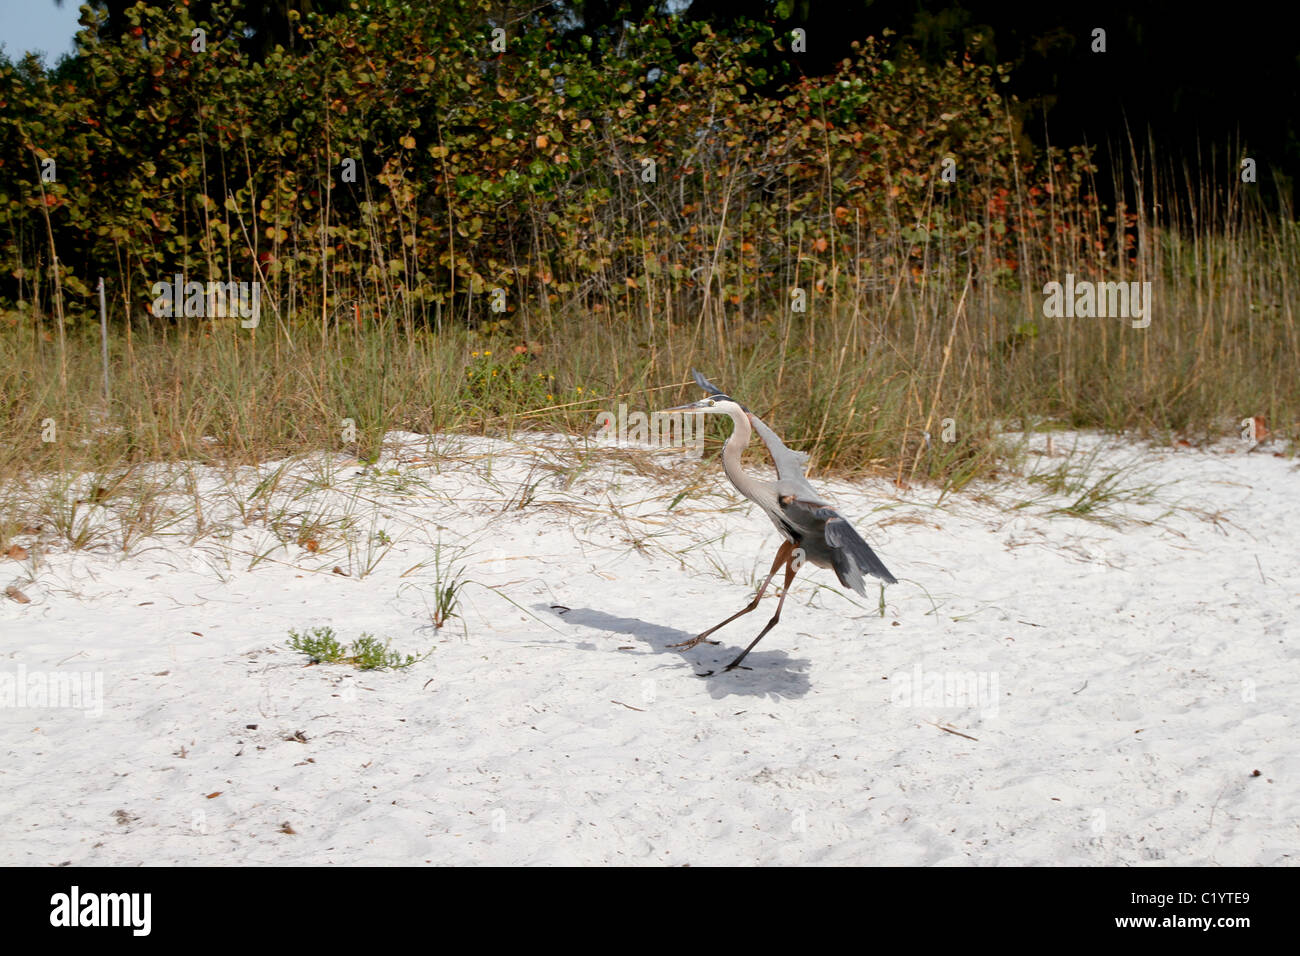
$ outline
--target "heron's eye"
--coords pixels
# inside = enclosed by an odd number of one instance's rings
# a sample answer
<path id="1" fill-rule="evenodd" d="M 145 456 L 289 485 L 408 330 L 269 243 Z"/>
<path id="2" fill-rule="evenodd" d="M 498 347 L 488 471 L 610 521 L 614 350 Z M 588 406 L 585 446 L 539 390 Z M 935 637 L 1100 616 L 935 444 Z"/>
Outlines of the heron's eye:
<path id="1" fill-rule="evenodd" d="M 709 400 L 708 401 L 708 405 L 711 407 L 716 405 L 716 401 L 711 399 Z"/>

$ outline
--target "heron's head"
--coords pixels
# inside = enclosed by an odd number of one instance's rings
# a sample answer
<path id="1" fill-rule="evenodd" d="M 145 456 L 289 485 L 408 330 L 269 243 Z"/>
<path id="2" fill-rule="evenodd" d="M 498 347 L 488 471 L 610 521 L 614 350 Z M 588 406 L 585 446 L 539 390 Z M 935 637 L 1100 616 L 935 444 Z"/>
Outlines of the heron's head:
<path id="1" fill-rule="evenodd" d="M 663 410 L 667 412 L 688 411 L 723 414 L 728 415 L 745 414 L 744 408 L 728 396 L 716 393 L 696 402 L 673 407 Z"/>
<path id="2" fill-rule="evenodd" d="M 722 414 L 733 416 L 748 414 L 748 409 L 723 392 L 696 370 L 692 369 L 692 374 L 697 384 L 708 393 L 707 397 L 697 402 L 678 406 L 664 410 L 668 412 L 681 411 L 691 411 Z"/>

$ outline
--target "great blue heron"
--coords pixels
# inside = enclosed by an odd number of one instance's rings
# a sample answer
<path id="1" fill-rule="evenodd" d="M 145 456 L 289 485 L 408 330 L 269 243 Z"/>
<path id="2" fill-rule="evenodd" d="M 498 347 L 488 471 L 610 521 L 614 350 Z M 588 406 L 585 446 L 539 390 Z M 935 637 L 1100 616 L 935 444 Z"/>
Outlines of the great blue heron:
<path id="1" fill-rule="evenodd" d="M 764 510 L 784 539 L 767 576 L 752 602 L 740 611 L 688 641 L 671 646 L 686 649 L 697 645 L 718 629 L 756 608 L 777 570 L 785 566 L 784 588 L 774 615 L 750 645 L 724 669 L 729 671 L 737 667 L 758 642 L 778 623 L 784 599 L 799 568 L 807 561 L 817 566 L 834 569 L 840 582 L 865 597 L 864 574 L 871 574 L 890 584 L 898 582 L 854 528 L 816 492 L 804 475 L 808 454 L 789 449 L 770 428 L 749 410 L 714 386 L 699 371 L 691 370 L 696 383 L 708 393 L 706 399 L 666 410 L 729 414 L 735 426 L 721 453 L 724 471 L 736 489 Z M 779 480 L 773 482 L 756 478 L 741 470 L 741 454 L 756 431 L 772 456 Z"/>

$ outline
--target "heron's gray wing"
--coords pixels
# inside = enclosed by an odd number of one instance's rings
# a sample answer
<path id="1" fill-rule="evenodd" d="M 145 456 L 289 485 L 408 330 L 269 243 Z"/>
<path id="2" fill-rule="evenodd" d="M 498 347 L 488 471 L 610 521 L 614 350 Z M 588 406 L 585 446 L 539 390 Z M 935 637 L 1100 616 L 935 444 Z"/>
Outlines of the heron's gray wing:
<path id="1" fill-rule="evenodd" d="M 782 481 L 776 485 L 778 503 L 785 523 L 805 540 L 816 538 L 819 542 L 822 538 L 823 512 L 831 511 L 826 502 L 819 500 L 811 500 L 795 491 L 790 484 Z"/>
<path id="2" fill-rule="evenodd" d="M 870 547 L 861 537 L 847 520 L 833 509 L 826 508 L 819 511 L 819 516 L 825 515 L 825 539 L 828 545 L 837 552 L 850 558 L 858 570 L 875 576 L 890 584 L 898 583 L 896 579 Z M 837 560 L 835 564 L 837 572 L 841 569 Z"/>
<path id="3" fill-rule="evenodd" d="M 812 498 L 817 498 L 816 493 L 806 481 L 805 472 L 809 457 L 807 453 L 790 449 L 780 439 L 766 424 L 753 413 L 749 413 L 749 419 L 754 429 L 769 451 L 780 479 L 793 482 L 803 482 Z"/>
<path id="4" fill-rule="evenodd" d="M 788 489 L 785 482 L 778 482 L 778 499 L 785 522 L 796 531 L 806 554 L 816 563 L 829 564 L 836 572 L 842 584 L 865 596 L 864 574 L 873 575 L 891 584 L 898 582 L 870 547 L 843 516 L 820 500 L 809 501 L 790 493 L 780 493 L 783 488 Z"/>

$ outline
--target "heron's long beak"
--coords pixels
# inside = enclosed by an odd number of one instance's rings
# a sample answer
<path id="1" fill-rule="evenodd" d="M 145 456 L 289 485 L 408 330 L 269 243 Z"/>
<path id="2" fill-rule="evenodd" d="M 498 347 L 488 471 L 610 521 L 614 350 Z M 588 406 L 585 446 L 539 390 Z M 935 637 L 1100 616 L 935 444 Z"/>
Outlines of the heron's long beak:
<path id="1" fill-rule="evenodd" d="M 684 411 L 691 410 L 705 410 L 708 406 L 708 399 L 704 399 L 697 402 L 677 406 L 662 410 L 665 412 Z"/>

